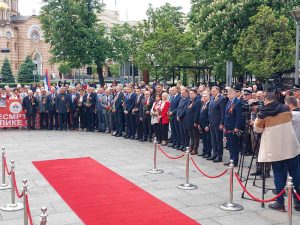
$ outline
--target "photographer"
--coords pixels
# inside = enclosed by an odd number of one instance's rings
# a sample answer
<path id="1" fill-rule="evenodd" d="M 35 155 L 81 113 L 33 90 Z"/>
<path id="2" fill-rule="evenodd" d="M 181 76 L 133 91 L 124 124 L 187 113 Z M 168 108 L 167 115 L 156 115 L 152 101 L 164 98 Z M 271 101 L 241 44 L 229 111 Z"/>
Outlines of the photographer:
<path id="1" fill-rule="evenodd" d="M 258 133 L 262 133 L 261 143 L 259 151 L 258 160 L 260 162 L 271 162 L 274 175 L 274 181 L 277 195 L 285 187 L 288 174 L 293 178 L 293 182 L 296 190 L 299 194 L 299 165 L 298 156 L 300 153 L 300 146 L 296 138 L 295 133 L 293 130 L 291 113 L 288 107 L 276 101 L 276 95 L 272 92 L 268 92 L 265 97 L 264 105 L 258 114 L 254 124 L 254 130 Z M 280 196 L 275 203 L 269 205 L 270 209 L 285 212 L 284 197 Z M 300 210 L 300 202 L 295 198 L 295 209 Z"/>

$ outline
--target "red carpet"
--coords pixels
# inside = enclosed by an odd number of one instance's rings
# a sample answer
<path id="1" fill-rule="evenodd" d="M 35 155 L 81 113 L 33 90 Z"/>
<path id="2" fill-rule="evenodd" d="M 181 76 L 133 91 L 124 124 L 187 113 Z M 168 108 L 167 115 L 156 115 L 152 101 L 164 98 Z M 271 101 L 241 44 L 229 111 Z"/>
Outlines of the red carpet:
<path id="1" fill-rule="evenodd" d="M 90 158 L 79 158 L 77 159 L 68 159 L 34 162 L 33 163 L 36 167 L 44 176 L 53 187 L 64 200 L 81 219 L 87 225 L 196 225 L 198 223 L 163 202 L 107 168 Z"/>

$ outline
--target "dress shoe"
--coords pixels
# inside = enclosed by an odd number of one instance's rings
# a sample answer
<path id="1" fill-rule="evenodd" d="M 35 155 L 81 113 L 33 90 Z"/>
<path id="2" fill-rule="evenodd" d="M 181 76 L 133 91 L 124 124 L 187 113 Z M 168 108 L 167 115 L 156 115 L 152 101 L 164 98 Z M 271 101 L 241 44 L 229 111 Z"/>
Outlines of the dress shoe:
<path id="1" fill-rule="evenodd" d="M 206 154 L 202 153 L 197 156 L 206 156 L 204 155 Z"/>
<path id="2" fill-rule="evenodd" d="M 141 138 L 140 137 L 136 137 L 135 140 L 140 140 Z"/>
<path id="3" fill-rule="evenodd" d="M 129 136 L 124 136 L 124 139 L 129 139 Z"/>
<path id="4" fill-rule="evenodd" d="M 262 175 L 262 171 L 257 171 L 253 173 L 250 173 L 250 176 L 258 176 Z"/>
<path id="5" fill-rule="evenodd" d="M 270 209 L 282 212 L 285 212 L 285 208 L 284 204 L 279 204 L 278 202 L 274 202 L 276 203 L 270 204 L 268 206 Z"/>
<path id="6" fill-rule="evenodd" d="M 184 146 L 178 146 L 177 150 L 182 151 L 184 148 Z"/>
<path id="7" fill-rule="evenodd" d="M 191 155 L 197 155 L 199 153 L 195 150 L 194 149 L 191 153 Z"/>
<path id="8" fill-rule="evenodd" d="M 214 160 L 212 161 L 215 163 L 222 162 L 222 160 L 223 162 L 222 157 L 218 157 Z"/>
<path id="9" fill-rule="evenodd" d="M 205 158 L 210 158 L 212 156 L 210 155 L 205 155 L 201 157 Z"/>
<path id="10" fill-rule="evenodd" d="M 207 160 L 214 160 L 218 157 L 214 156 L 210 156 L 212 157 L 207 158 Z"/>
<path id="11" fill-rule="evenodd" d="M 133 136 L 129 138 L 132 140 L 136 140 L 134 136 Z"/>

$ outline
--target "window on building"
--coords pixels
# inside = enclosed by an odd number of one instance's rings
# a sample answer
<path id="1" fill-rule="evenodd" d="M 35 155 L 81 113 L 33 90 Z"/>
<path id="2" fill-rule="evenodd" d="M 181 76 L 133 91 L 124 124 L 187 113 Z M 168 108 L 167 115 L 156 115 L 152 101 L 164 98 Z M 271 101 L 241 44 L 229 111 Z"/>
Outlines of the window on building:
<path id="1" fill-rule="evenodd" d="M 31 38 L 32 42 L 36 42 L 40 41 L 40 35 L 39 31 L 35 30 L 31 33 Z"/>
<path id="2" fill-rule="evenodd" d="M 12 37 L 12 33 L 9 31 L 7 31 L 5 36 L 6 36 L 7 39 L 11 39 Z"/>
<path id="3" fill-rule="evenodd" d="M 10 42 L 7 42 L 7 48 L 10 48 Z"/>

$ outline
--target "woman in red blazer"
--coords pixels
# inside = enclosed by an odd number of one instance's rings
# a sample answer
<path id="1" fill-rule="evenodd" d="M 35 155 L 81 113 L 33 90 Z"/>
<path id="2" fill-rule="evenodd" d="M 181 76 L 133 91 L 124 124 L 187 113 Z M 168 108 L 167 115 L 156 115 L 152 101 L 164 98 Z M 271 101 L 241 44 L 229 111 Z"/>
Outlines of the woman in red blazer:
<path id="1" fill-rule="evenodd" d="M 164 147 L 167 143 L 168 137 L 169 121 L 169 117 L 167 114 L 167 113 L 169 110 L 170 106 L 169 97 L 167 93 L 163 93 L 162 96 L 162 101 L 159 112 L 159 131 L 161 135 L 162 139 L 162 144 Z"/>

